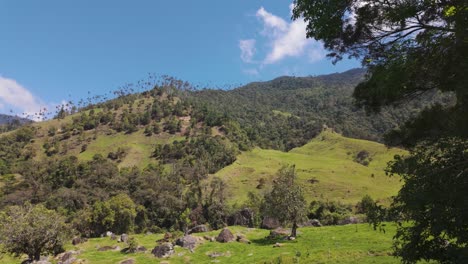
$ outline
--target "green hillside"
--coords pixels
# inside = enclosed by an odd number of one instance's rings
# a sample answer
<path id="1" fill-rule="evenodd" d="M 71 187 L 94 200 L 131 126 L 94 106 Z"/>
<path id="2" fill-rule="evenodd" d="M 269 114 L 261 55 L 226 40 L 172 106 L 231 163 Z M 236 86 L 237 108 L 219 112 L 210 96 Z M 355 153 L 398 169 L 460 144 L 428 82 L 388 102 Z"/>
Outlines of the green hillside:
<path id="1" fill-rule="evenodd" d="M 136 264 L 149 263 L 167 263 L 171 264 L 184 263 L 255 263 L 394 263 L 401 263 L 398 259 L 392 256 L 391 249 L 393 235 L 395 231 L 395 225 L 389 225 L 385 233 L 376 231 L 366 224 L 335 226 L 316 228 L 300 228 L 298 237 L 295 241 L 273 240 L 266 239 L 270 231 L 260 229 L 240 227 L 229 227 L 234 234 L 243 234 L 250 240 L 252 244 L 245 244 L 237 242 L 223 243 L 205 241 L 192 252 L 184 248 L 175 246 L 175 254 L 166 259 L 159 259 L 153 256 L 150 252 L 156 245 L 155 241 L 162 238 L 163 234 L 135 235 L 138 244 L 146 247 L 148 251 L 130 254 L 123 253 L 118 250 L 99 251 L 98 248 L 118 246 L 122 249 L 127 245 L 123 243 L 119 243 L 107 237 L 91 239 L 87 242 L 76 246 L 68 245 L 66 249 L 82 251 L 75 258 L 85 260 L 85 263 L 100 264 L 115 264 L 128 259 L 133 259 Z M 0 263 L 20 263 L 22 259 L 5 256 Z M 211 236 L 217 236 L 220 230 L 195 235 L 202 237 L 206 235 Z M 275 242 L 280 242 L 283 246 L 274 249 Z M 219 253 L 220 257 L 209 257 L 214 253 Z"/>
<path id="2" fill-rule="evenodd" d="M 403 154 L 407 152 L 400 149 L 390 148 L 376 142 L 347 138 L 328 129 L 304 146 L 285 152 L 256 148 L 249 152 L 242 153 L 233 164 L 215 174 L 226 182 L 233 202 L 242 201 L 246 198 L 248 192 L 265 192 L 270 184 L 279 168 L 285 164 L 295 164 L 300 182 L 305 188 L 306 196 L 309 201 L 314 199 L 321 200 L 331 200 L 354 204 L 366 194 L 379 199 L 385 199 L 396 194 L 400 186 L 398 177 L 387 177 L 384 172 L 387 162 L 391 160 L 395 154 Z M 356 157 L 360 151 L 367 151 L 370 155 L 370 163 L 366 166 L 357 162 Z M 265 187 L 261 189 L 257 188 L 262 178 L 266 181 Z"/>

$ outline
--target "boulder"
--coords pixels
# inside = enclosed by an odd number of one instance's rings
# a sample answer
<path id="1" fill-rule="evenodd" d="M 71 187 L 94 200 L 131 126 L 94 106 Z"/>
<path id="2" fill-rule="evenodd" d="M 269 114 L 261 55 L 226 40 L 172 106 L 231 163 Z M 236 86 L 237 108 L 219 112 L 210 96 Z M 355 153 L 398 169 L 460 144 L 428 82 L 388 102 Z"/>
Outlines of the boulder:
<path id="1" fill-rule="evenodd" d="M 235 239 L 236 239 L 232 233 L 228 228 L 224 228 L 217 237 L 216 240 L 217 241 L 223 243 L 225 243 L 235 241 Z"/>
<path id="2" fill-rule="evenodd" d="M 288 229 L 281 228 L 277 228 L 275 229 L 270 231 L 269 238 L 271 238 L 275 239 L 276 238 L 285 237 L 289 236 L 290 232 Z"/>
<path id="3" fill-rule="evenodd" d="M 72 258 L 73 256 L 73 252 L 69 251 L 62 253 L 57 256 L 57 258 L 60 260 L 58 261 L 64 262 Z"/>
<path id="4" fill-rule="evenodd" d="M 117 236 L 114 234 L 113 234 L 110 236 L 111 240 L 117 240 Z"/>
<path id="5" fill-rule="evenodd" d="M 72 244 L 75 245 L 77 245 L 81 243 L 86 242 L 86 239 L 79 237 L 74 237 L 72 240 Z"/>
<path id="6" fill-rule="evenodd" d="M 136 248 L 136 252 L 146 252 L 147 250 L 147 248 L 143 246 L 139 246 Z"/>
<path id="7" fill-rule="evenodd" d="M 317 227 L 321 227 L 322 225 L 318 219 L 311 219 L 301 224 L 301 226 L 306 226 L 306 227 L 310 226 Z"/>
<path id="8" fill-rule="evenodd" d="M 187 232 L 190 234 L 195 233 L 199 233 L 206 232 L 210 231 L 208 227 L 209 226 L 203 225 L 198 225 L 192 228 Z"/>
<path id="9" fill-rule="evenodd" d="M 238 225 L 242 226 L 253 227 L 254 225 L 254 211 L 249 208 L 245 208 L 237 212 L 228 219 L 228 224 L 231 225 Z"/>
<path id="10" fill-rule="evenodd" d="M 60 261 L 59 260 L 58 264 L 76 264 L 78 260 L 75 258 L 73 257 L 65 261 L 62 262 Z"/>
<path id="11" fill-rule="evenodd" d="M 236 234 L 236 241 L 242 243 L 246 244 L 250 244 L 252 242 L 243 234 Z"/>
<path id="12" fill-rule="evenodd" d="M 124 233 L 124 235 L 123 233 L 120 237 L 120 241 L 124 243 L 128 243 L 127 242 L 129 238 L 129 236 L 128 235 Z"/>
<path id="13" fill-rule="evenodd" d="M 74 257 L 74 255 L 77 255 L 81 253 L 81 251 L 66 251 L 68 252 L 61 253 L 56 256 L 55 259 L 58 260 L 57 264 L 68 264 L 77 263 L 79 260 Z"/>
<path id="14" fill-rule="evenodd" d="M 113 233 L 111 231 L 107 231 L 105 234 L 105 236 L 110 237 L 111 237 Z"/>
<path id="15" fill-rule="evenodd" d="M 104 247 L 101 247 L 97 250 L 100 251 L 110 251 L 108 250 L 119 251 L 121 248 L 118 246 L 102 246 Z"/>
<path id="16" fill-rule="evenodd" d="M 280 223 L 278 219 L 270 217 L 265 217 L 262 222 L 261 227 L 261 228 L 268 229 L 274 229 L 280 227 Z"/>
<path id="17" fill-rule="evenodd" d="M 251 241 L 246 238 L 243 238 L 236 240 L 241 243 L 247 244 L 251 244 Z"/>
<path id="18" fill-rule="evenodd" d="M 157 257 L 160 258 L 165 258 L 170 256 L 174 254 L 175 253 L 174 248 L 172 243 L 165 242 L 157 246 L 153 249 L 151 253 Z"/>
<path id="19" fill-rule="evenodd" d="M 198 240 L 196 237 L 190 235 L 186 235 L 176 240 L 176 245 L 192 250 L 197 246 Z"/>

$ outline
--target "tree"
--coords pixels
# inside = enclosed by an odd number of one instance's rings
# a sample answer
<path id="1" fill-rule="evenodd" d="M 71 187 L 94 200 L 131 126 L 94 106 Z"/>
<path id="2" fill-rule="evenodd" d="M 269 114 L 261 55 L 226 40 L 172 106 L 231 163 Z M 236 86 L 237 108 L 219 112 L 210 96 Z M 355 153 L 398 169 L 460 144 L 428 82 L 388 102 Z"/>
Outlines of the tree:
<path id="1" fill-rule="evenodd" d="M 436 89 L 444 92 L 449 91 L 455 93 L 457 101 L 454 106 L 442 108 L 434 107 L 405 126 L 400 133 L 394 133 L 394 137 L 401 137 L 393 143 L 411 144 L 415 142 L 407 139 L 416 133 L 418 139 L 442 136 L 457 136 L 468 137 L 468 85 L 468 5 L 466 1 L 457 0 L 441 1 L 386 1 L 352 0 L 347 1 L 333 0 L 296 0 L 292 19 L 304 19 L 307 24 L 307 37 L 323 40 L 326 49 L 331 51 L 328 56 L 339 62 L 346 53 L 349 57 L 362 59 L 362 65 L 368 68 L 367 78 L 356 87 L 354 94 L 357 103 L 370 109 L 377 110 L 384 105 L 395 103 L 407 98 L 412 98 L 426 92 Z"/>
<path id="2" fill-rule="evenodd" d="M 28 255 L 30 260 L 39 260 L 41 255 L 50 253 L 57 254 L 63 251 L 63 243 L 69 238 L 70 230 L 60 215 L 54 211 L 46 209 L 43 205 L 32 205 L 28 203 L 22 206 L 13 206 L 8 208 L 0 217 L 0 241 L 2 245 L 2 251 L 18 256 L 24 254 Z"/>
<path id="3" fill-rule="evenodd" d="M 306 214 L 306 203 L 301 186 L 296 183 L 297 175 L 295 171 L 295 165 L 291 166 L 285 166 L 280 169 L 277 174 L 277 178 L 274 180 L 271 192 L 265 195 L 265 210 L 267 215 L 274 217 L 284 224 L 288 223 L 292 223 L 291 237 L 296 237 L 297 234 L 298 222 L 302 220 Z"/>
<path id="4" fill-rule="evenodd" d="M 365 80 L 356 87 L 353 95 L 358 104 L 372 110 L 378 110 L 383 106 L 396 103 L 432 91 L 453 92 L 457 101 L 450 105 L 433 105 L 386 136 L 386 143 L 414 148 L 410 156 L 396 158 L 389 168 L 390 174 L 400 174 L 405 182 L 393 204 L 393 212 L 406 220 L 411 220 L 410 226 L 400 226 L 397 232 L 396 253 L 406 263 L 414 263 L 421 259 L 448 262 L 467 262 L 468 255 L 466 202 L 468 198 L 466 187 L 468 166 L 466 150 L 468 145 L 468 21 L 468 2 L 459 0 L 437 1 L 414 1 L 326 0 L 296 0 L 292 19 L 304 19 L 307 25 L 307 36 L 323 41 L 335 63 L 345 56 L 362 59 L 362 63 L 368 70 Z"/>
<path id="5" fill-rule="evenodd" d="M 397 230 L 396 238 L 400 241 L 395 245 L 396 253 L 403 258 L 405 263 L 413 263 L 421 259 L 434 259 L 444 263 L 468 263 L 468 212 L 467 208 L 468 204 L 467 194 L 468 186 L 468 141 L 452 138 L 450 139 L 442 139 L 434 145 L 422 145 L 413 150 L 411 156 L 406 158 L 396 157 L 389 168 L 390 173 L 399 175 L 404 179 L 405 183 L 395 199 L 393 206 L 396 211 L 402 215 L 404 220 L 412 221 L 413 225 L 403 225 Z"/>

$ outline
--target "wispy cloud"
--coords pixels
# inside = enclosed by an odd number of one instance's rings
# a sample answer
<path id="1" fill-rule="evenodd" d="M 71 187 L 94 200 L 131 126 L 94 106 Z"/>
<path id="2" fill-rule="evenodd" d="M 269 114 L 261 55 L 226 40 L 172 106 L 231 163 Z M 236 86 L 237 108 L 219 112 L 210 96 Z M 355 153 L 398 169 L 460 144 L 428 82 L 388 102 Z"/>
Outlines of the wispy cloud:
<path id="1" fill-rule="evenodd" d="M 239 45 L 241 52 L 241 58 L 243 62 L 260 65 L 256 70 L 257 74 L 262 67 L 268 65 L 275 64 L 287 58 L 295 58 L 312 63 L 319 61 L 325 58 L 326 53 L 321 42 L 306 38 L 306 24 L 304 20 L 300 19 L 293 21 L 288 21 L 278 16 L 267 11 L 264 7 L 260 7 L 257 11 L 255 15 L 261 23 L 262 27 L 258 32 L 260 37 L 256 39 L 240 40 Z M 256 61 L 251 60 L 256 52 L 259 48 L 258 54 L 264 54 L 263 59 Z M 290 4 L 289 9 L 291 13 L 294 5 Z M 245 70 L 244 73 L 248 74 Z M 257 49 L 255 46 L 257 43 Z"/>
<path id="2" fill-rule="evenodd" d="M 254 39 L 246 39 L 244 40 L 240 40 L 239 43 L 239 47 L 241 51 L 241 55 L 240 56 L 242 61 L 246 63 L 252 63 L 253 56 L 255 55 L 255 48 L 256 40 Z"/>
<path id="3" fill-rule="evenodd" d="M 270 32 L 267 35 L 271 49 L 267 54 L 263 62 L 266 64 L 270 64 L 278 62 L 287 57 L 297 57 L 305 55 L 310 59 L 310 62 L 315 62 L 325 57 L 325 52 L 322 45 L 318 42 L 314 40 L 306 38 L 306 24 L 304 20 L 299 19 L 288 23 L 283 19 L 273 14 L 268 12 L 262 7 L 257 11 L 256 16 L 262 21 L 264 28 L 263 32 Z M 289 7 L 291 11 L 294 6 L 291 5 Z"/>
<path id="4" fill-rule="evenodd" d="M 9 111 L 10 109 L 14 111 L 20 111 L 22 115 L 29 116 L 35 116 L 34 114 L 42 111 L 46 104 L 39 98 L 35 96 L 27 89 L 14 80 L 0 76 L 0 110 Z"/>

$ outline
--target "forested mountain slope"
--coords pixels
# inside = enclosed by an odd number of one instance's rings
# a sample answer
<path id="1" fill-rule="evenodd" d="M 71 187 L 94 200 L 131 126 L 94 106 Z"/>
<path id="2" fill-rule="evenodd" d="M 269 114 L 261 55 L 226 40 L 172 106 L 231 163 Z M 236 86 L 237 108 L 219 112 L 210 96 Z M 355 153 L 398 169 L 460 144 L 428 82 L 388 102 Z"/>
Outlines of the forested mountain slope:
<path id="1" fill-rule="evenodd" d="M 27 203 L 43 204 L 48 208 L 60 212 L 73 227 L 84 236 L 97 236 L 108 230 L 140 232 L 183 227 L 181 216 L 189 214 L 192 224 L 208 223 L 215 228 L 223 227 L 234 213 L 243 206 L 249 192 L 260 196 L 268 189 L 279 168 L 284 164 L 296 164 L 300 182 L 306 190 L 306 200 L 324 203 L 338 202 L 345 205 L 341 217 L 326 221 L 330 224 L 337 223 L 350 214 L 355 203 L 366 193 L 382 201 L 398 192 L 399 182 L 394 178 L 385 177 L 383 169 L 393 155 L 406 153 L 398 149 L 389 149 L 378 143 L 343 137 L 381 140 L 384 131 L 401 123 L 404 119 L 427 104 L 451 99 L 434 94 L 396 109 L 388 109 L 377 115 L 366 115 L 363 110 L 353 106 L 351 95 L 353 86 L 364 76 L 361 70 L 353 70 L 345 73 L 314 77 L 283 77 L 264 83 L 253 83 L 230 91 L 214 90 L 194 91 L 185 83 L 169 78 L 164 83 L 144 82 L 147 88 L 140 92 L 118 92 L 116 98 L 86 105 L 79 108 L 60 109 L 54 119 L 30 124 L 0 135 L 0 208 Z M 120 223 L 118 214 L 106 214 L 104 210 L 121 210 L 122 206 L 130 208 L 132 222 Z M 261 217 L 261 212 L 256 210 L 256 220 Z M 322 206 L 341 207 L 333 203 Z"/>
<path id="2" fill-rule="evenodd" d="M 433 92 L 395 107 L 388 107 L 378 114 L 365 113 L 365 110 L 354 105 L 352 95 L 354 87 L 364 78 L 364 71 L 360 69 L 354 69 L 346 72 L 314 77 L 280 77 L 271 81 L 251 83 L 239 88 L 227 91 L 219 90 L 202 90 L 194 93 L 195 98 L 217 110 L 221 114 L 233 117 L 247 132 L 250 139 L 263 148 L 272 148 L 282 150 L 289 150 L 303 145 L 320 132 L 324 124 L 334 129 L 345 136 L 382 142 L 384 133 L 399 126 L 410 117 L 414 115 L 425 107 L 436 102 L 448 103 L 452 100 L 450 95 L 441 95 Z"/>

